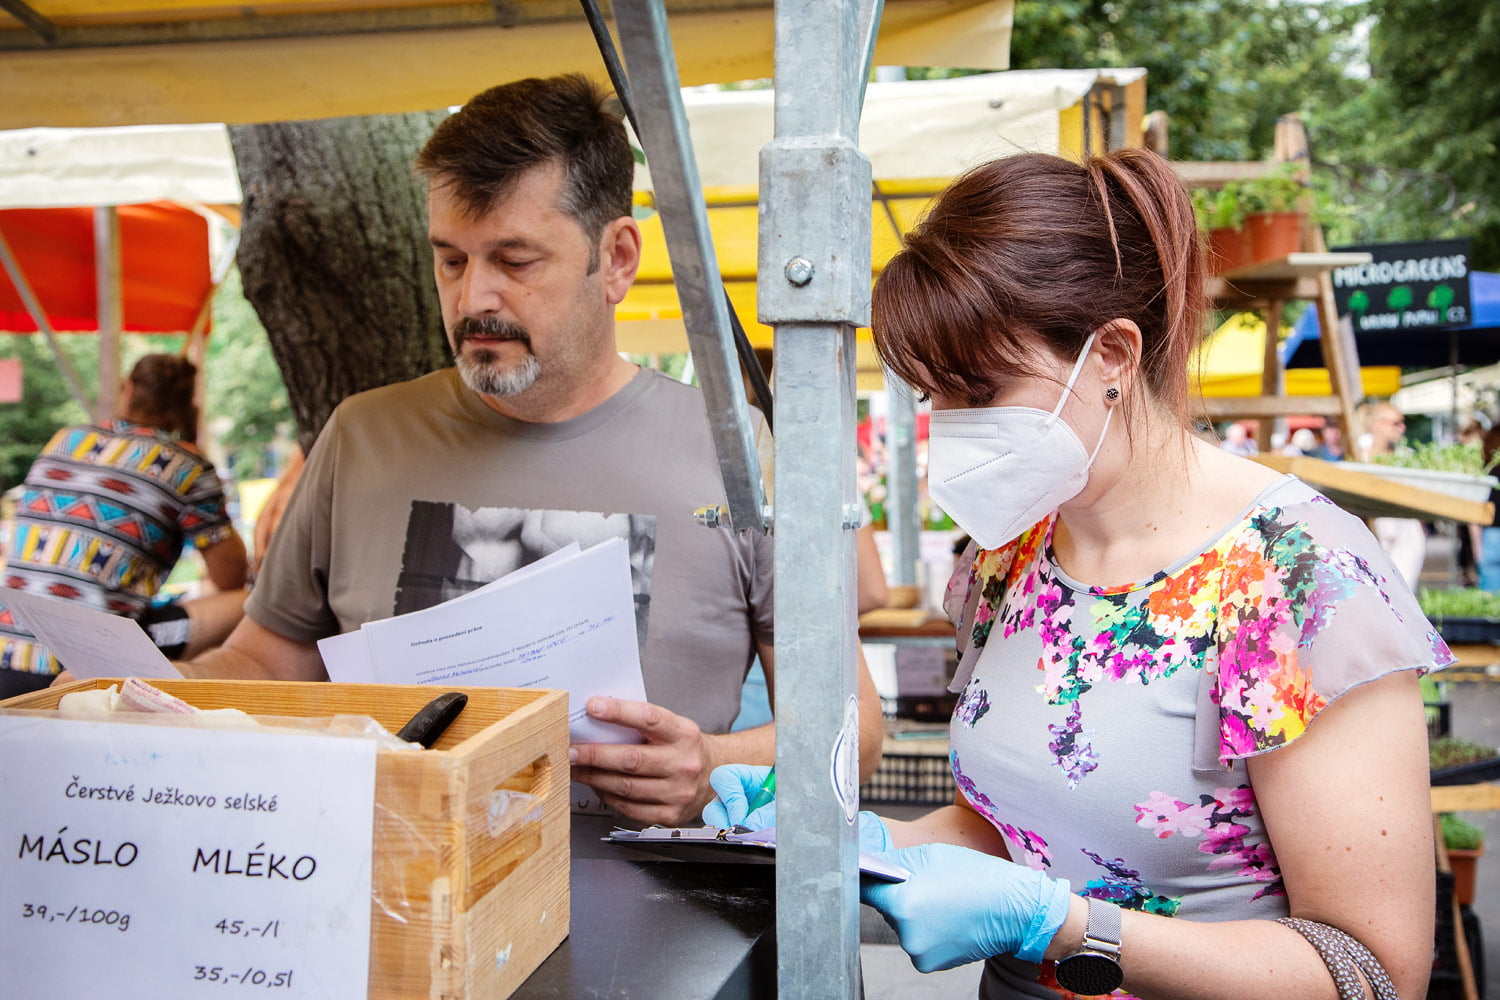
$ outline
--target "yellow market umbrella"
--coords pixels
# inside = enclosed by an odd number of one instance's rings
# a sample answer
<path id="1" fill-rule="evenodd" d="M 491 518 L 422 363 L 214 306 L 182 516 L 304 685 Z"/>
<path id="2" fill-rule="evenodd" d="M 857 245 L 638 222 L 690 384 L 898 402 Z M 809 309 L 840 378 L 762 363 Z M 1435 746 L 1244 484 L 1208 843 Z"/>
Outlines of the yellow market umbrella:
<path id="1" fill-rule="evenodd" d="M 1236 313 L 1208 336 L 1198 351 L 1190 370 L 1195 376 L 1196 390 L 1204 397 L 1245 397 L 1261 395 L 1266 328 L 1263 318 L 1253 312 Z M 1298 368 L 1285 370 L 1285 395 L 1290 396 L 1328 396 L 1334 394 L 1328 370 L 1321 368 Z M 1388 397 L 1400 388 L 1400 368 L 1393 366 L 1361 367 L 1360 377 L 1364 395 Z M 1283 325 L 1278 339 L 1284 339 L 1291 331 L 1291 325 Z"/>

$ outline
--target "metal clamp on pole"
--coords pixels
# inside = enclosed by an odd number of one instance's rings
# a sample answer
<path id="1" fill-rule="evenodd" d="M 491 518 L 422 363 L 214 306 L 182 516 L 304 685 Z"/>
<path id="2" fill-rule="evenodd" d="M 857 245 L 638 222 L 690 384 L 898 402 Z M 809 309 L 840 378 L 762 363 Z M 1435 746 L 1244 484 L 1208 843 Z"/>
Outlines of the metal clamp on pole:
<path id="1" fill-rule="evenodd" d="M 762 263 L 757 290 L 758 315 L 762 323 L 830 323 L 863 326 L 869 323 L 870 284 L 872 253 L 869 238 L 850 238 L 849 229 L 861 219 L 867 234 L 870 222 L 871 165 L 850 136 L 828 134 L 777 138 L 762 149 L 760 158 L 759 255 Z M 852 371 L 855 358 L 845 359 Z"/>

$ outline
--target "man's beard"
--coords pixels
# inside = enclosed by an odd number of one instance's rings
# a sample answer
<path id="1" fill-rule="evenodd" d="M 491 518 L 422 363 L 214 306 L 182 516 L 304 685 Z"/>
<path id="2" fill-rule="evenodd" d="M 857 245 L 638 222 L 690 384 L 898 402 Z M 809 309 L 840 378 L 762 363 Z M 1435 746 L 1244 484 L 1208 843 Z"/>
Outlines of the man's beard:
<path id="1" fill-rule="evenodd" d="M 529 335 L 521 325 L 494 317 L 475 318 L 463 317 L 454 324 L 451 333 L 455 348 L 455 360 L 462 380 L 473 392 L 490 396 L 509 396 L 524 392 L 534 384 L 540 373 L 540 364 L 530 349 Z M 499 352 L 481 346 L 468 354 L 463 349 L 465 341 L 472 337 L 483 337 L 519 341 L 528 351 L 520 362 L 503 368 Z"/>

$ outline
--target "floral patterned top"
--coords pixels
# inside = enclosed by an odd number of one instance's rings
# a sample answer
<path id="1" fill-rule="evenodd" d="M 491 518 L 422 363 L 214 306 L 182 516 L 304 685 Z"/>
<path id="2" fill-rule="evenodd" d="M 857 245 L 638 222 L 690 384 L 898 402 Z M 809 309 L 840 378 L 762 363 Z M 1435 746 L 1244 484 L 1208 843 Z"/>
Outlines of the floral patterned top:
<path id="1" fill-rule="evenodd" d="M 959 627 L 960 665 L 952 689 L 961 692 L 950 727 L 951 769 L 966 800 L 1001 832 L 1015 861 L 1070 880 L 1074 891 L 1152 913 L 1209 921 L 1285 915 L 1284 889 L 1243 760 L 1295 741 L 1325 706 L 1353 687 L 1394 671 L 1443 667 L 1454 660 L 1364 524 L 1292 476 L 1265 489 L 1232 524 L 1183 561 L 1140 583 L 1100 589 L 1073 580 L 1052 560 L 1053 515 L 997 551 L 970 551 L 949 584 L 947 611 Z M 1050 963 L 1040 967 L 1006 956 L 988 960 L 980 995 L 985 998 L 1070 996 L 1055 984 Z"/>

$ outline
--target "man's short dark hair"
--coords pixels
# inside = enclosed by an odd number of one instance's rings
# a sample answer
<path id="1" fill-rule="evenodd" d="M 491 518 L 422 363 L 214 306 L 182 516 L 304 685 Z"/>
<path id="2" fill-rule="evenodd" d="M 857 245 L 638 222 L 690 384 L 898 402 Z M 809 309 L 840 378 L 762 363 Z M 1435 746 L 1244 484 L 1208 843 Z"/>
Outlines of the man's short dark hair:
<path id="1" fill-rule="evenodd" d="M 415 170 L 433 184 L 448 186 L 467 212 L 478 218 L 508 194 L 526 171 L 557 162 L 567 171 L 558 208 L 578 221 L 590 241 L 596 244 L 608 222 L 631 214 L 634 159 L 616 99 L 581 73 L 544 79 L 530 78 L 491 88 L 477 95 L 439 125 L 415 160 Z"/>

